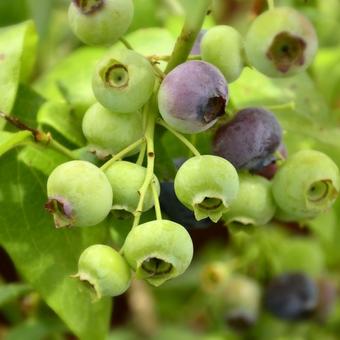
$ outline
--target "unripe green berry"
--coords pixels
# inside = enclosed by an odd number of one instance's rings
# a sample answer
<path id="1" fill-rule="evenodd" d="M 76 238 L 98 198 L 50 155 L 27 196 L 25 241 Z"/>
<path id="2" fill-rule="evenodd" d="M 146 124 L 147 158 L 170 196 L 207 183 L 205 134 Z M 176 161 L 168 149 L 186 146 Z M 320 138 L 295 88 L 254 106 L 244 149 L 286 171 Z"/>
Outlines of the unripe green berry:
<path id="1" fill-rule="evenodd" d="M 139 225 L 132 229 L 126 239 L 123 248 L 123 254 L 129 264 L 136 272 L 138 278 L 144 279 L 154 286 L 158 286 L 168 280 L 178 276 L 187 269 L 191 262 L 193 254 L 193 245 L 190 236 L 184 227 L 174 222 L 166 220 L 156 220 Z"/>
<path id="2" fill-rule="evenodd" d="M 104 173 L 94 165 L 86 161 L 70 161 L 56 167 L 49 176 L 47 183 L 48 202 L 46 204 L 46 208 L 53 214 L 56 227 L 87 226 L 95 225 L 104 220 L 111 210 L 112 204 L 112 191 L 110 183 Z"/>
<path id="3" fill-rule="evenodd" d="M 72 0 L 72 1 L 69 7 L 68 16 L 70 25 L 75 35 L 85 43 L 90 45 L 105 44 L 113 44 L 127 31 L 132 21 L 134 9 L 132 0 Z"/>
<path id="4" fill-rule="evenodd" d="M 203 38 L 201 44 L 201 51 L 202 59 L 214 65 L 221 71 L 228 83 L 235 81 L 240 75 L 244 66 L 243 53 L 244 55 L 243 46 L 243 39 L 239 32 L 234 29 L 232 26 L 220 25 L 209 29 Z"/>
<path id="5" fill-rule="evenodd" d="M 111 50 L 100 60 L 96 67 L 92 81 L 92 86 L 94 94 L 98 101 L 105 107 L 113 112 L 128 113 L 134 112 L 140 109 L 149 99 L 153 91 L 156 77 L 150 62 L 143 56 L 138 53 L 131 50 L 123 49 L 125 50 Z"/>
<path id="6" fill-rule="evenodd" d="M 231 203 L 230 208 L 223 216 L 223 219 L 227 224 L 232 223 L 238 223 L 248 225 L 263 225 L 269 222 L 273 218 L 276 208 L 271 189 L 272 186 L 270 181 L 260 176 L 243 173 L 239 175 L 240 185 L 238 194 L 235 200 Z"/>
<path id="7" fill-rule="evenodd" d="M 195 217 L 198 220 L 208 217 L 216 223 L 226 211 L 230 208 L 230 204 L 235 200 L 239 189 L 239 181 L 237 172 L 231 163 L 221 157 L 209 155 L 203 155 L 191 158 L 184 163 L 177 172 L 174 183 L 175 191 L 178 198 L 187 208 L 194 211 Z"/>
<path id="8" fill-rule="evenodd" d="M 245 327 L 253 325 L 257 320 L 260 308 L 261 298 L 261 293 L 260 288 L 256 281 L 240 275 L 236 275 L 229 278 L 228 277 L 225 283 L 218 292 L 215 293 L 218 299 L 218 303 L 222 313 L 224 312 L 224 317 L 231 327 L 236 326 L 241 323 Z"/>
<path id="9" fill-rule="evenodd" d="M 78 266 L 78 272 L 74 277 L 78 278 L 82 281 L 87 281 L 94 289 L 98 299 L 105 296 L 115 297 L 122 294 L 130 287 L 131 273 L 130 269 L 124 258 L 115 250 L 109 246 L 97 244 L 98 245 L 93 245 L 84 250 L 79 259 Z"/>
<path id="10" fill-rule="evenodd" d="M 129 114 L 122 114 L 109 111 L 98 103 L 96 103 L 90 107 L 83 117 L 82 128 L 84 134 L 89 144 L 89 149 L 93 152 L 100 158 L 104 158 L 109 155 L 117 153 L 143 137 L 143 130 L 142 115 L 139 111 Z M 137 148 L 127 155 L 132 155 L 139 151 Z"/>
<path id="11" fill-rule="evenodd" d="M 312 150 L 302 150 L 287 159 L 284 164 L 280 167 L 273 180 L 273 192 L 276 203 L 287 219 L 288 215 L 293 220 L 307 219 L 316 217 L 318 214 L 327 210 L 331 207 L 337 198 L 340 187 L 340 181 L 339 170 L 336 164 L 326 155 L 320 152 Z"/>
<path id="12" fill-rule="evenodd" d="M 249 63 L 261 72 L 270 77 L 280 77 L 293 75 L 306 69 L 312 62 L 317 51 L 318 41 L 315 30 L 309 20 L 292 8 L 284 7 L 278 7 L 263 13 L 254 20 L 247 34 L 245 41 L 245 49 Z"/>
<path id="13" fill-rule="evenodd" d="M 125 161 L 117 161 L 110 166 L 105 172 L 106 175 L 111 185 L 113 193 L 113 203 L 112 210 L 123 210 L 133 214 L 136 210 L 140 197 L 139 191 L 143 184 L 146 174 L 146 168 L 137 164 Z M 150 185 L 146 192 L 142 212 L 149 210 L 154 206 L 154 200 L 151 186 Z M 157 178 L 154 174 L 154 181 L 158 195 L 160 191 L 160 186 Z"/>

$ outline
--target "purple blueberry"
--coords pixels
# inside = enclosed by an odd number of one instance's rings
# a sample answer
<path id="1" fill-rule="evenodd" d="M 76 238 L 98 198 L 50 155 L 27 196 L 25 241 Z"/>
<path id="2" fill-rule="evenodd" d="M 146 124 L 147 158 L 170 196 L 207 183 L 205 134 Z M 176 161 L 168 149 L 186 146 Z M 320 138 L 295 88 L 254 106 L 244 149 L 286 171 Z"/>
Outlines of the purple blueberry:
<path id="1" fill-rule="evenodd" d="M 166 123 L 167 123 L 176 130 L 183 133 L 198 133 L 206 130 L 215 124 L 218 118 L 225 113 L 225 107 L 228 100 L 228 93 L 227 84 L 221 72 L 214 66 L 208 63 L 201 61 L 188 61 L 178 66 L 168 74 L 161 85 L 158 96 L 158 102 L 160 113 Z"/>
<path id="2" fill-rule="evenodd" d="M 307 318 L 314 312 L 318 302 L 318 289 L 316 283 L 309 277 L 302 273 L 287 273 L 274 278 L 269 284 L 266 289 L 264 300 L 267 310 L 277 317 L 286 320 L 299 320 Z"/>
<path id="3" fill-rule="evenodd" d="M 226 124 L 221 126 L 215 134 L 213 141 L 213 149 L 215 154 L 228 160 L 238 169 L 246 169 L 254 171 L 259 171 L 266 166 L 272 163 L 275 159 L 274 154 L 281 142 L 282 136 L 282 130 L 278 121 L 272 113 L 261 108 L 252 107 L 243 109 L 237 113 L 235 118 Z"/>
<path id="4" fill-rule="evenodd" d="M 277 159 L 270 164 L 266 166 L 259 171 L 258 170 L 257 174 L 270 180 L 273 178 L 276 173 L 278 169 Z M 276 151 L 279 152 L 282 158 L 285 159 L 288 157 L 288 153 L 286 148 L 284 144 L 282 142 Z"/>

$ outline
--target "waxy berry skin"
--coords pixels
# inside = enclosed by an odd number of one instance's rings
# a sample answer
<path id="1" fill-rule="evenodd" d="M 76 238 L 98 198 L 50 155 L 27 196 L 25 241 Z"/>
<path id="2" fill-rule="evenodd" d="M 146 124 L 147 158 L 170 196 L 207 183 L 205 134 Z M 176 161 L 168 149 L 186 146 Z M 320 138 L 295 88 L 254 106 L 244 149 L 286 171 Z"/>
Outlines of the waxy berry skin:
<path id="1" fill-rule="evenodd" d="M 195 229 L 201 228 L 205 228 L 209 227 L 212 223 L 208 218 L 198 221 L 195 218 L 194 213 L 183 205 L 178 199 L 175 193 L 174 188 L 174 181 L 161 181 L 160 204 L 163 213 L 165 213 L 169 220 L 178 223 L 182 225 L 189 230 L 191 228 Z"/>
<path id="2" fill-rule="evenodd" d="M 184 133 L 198 133 L 207 130 L 217 122 L 218 118 L 225 113 L 225 107 L 228 100 L 228 90 L 227 85 L 222 73 L 214 66 L 208 63 L 201 61 L 188 61 L 174 68 L 165 78 L 160 87 L 158 95 L 158 104 L 161 116 L 169 125 L 177 131 Z"/>
<path id="3" fill-rule="evenodd" d="M 215 223 L 222 217 L 222 214 L 230 209 L 230 204 L 236 199 L 239 188 L 239 180 L 237 172 L 230 162 L 220 157 L 211 155 L 203 155 L 193 157 L 186 161 L 179 169 L 176 175 L 174 183 L 176 195 L 182 204 L 189 209 L 194 211 L 195 217 L 198 221 L 208 217 Z"/>
<path id="4" fill-rule="evenodd" d="M 156 220 L 136 226 L 132 229 L 126 239 L 123 248 L 123 254 L 130 266 L 136 273 L 137 278 L 144 279 L 154 286 L 159 286 L 168 280 L 178 276 L 184 272 L 190 264 L 193 256 L 193 245 L 190 236 L 184 227 L 174 222 L 166 220 Z"/>
<path id="5" fill-rule="evenodd" d="M 91 106 L 84 115 L 82 123 L 82 130 L 89 144 L 89 150 L 95 153 L 98 158 L 104 158 L 111 154 L 115 154 L 127 147 L 131 144 L 135 142 L 143 136 L 142 120 L 142 116 L 140 112 L 136 112 L 128 114 L 122 114 L 109 111 L 98 103 Z M 137 148 L 128 155 L 133 155 L 139 151 Z"/>
<path id="6" fill-rule="evenodd" d="M 252 107 L 240 110 L 231 121 L 219 127 L 214 136 L 213 143 L 213 150 L 215 154 L 228 160 L 239 170 L 244 169 L 255 171 L 255 172 L 272 163 L 275 159 L 274 154 L 281 142 L 282 136 L 282 130 L 280 125 L 275 116 L 270 112 L 262 108 Z"/>
<path id="7" fill-rule="evenodd" d="M 95 225 L 101 222 L 106 218 L 110 211 L 112 206 L 112 190 L 109 181 L 105 175 L 101 170 L 91 163 L 86 161 L 75 160 L 64 163 L 55 168 L 50 175 L 47 182 L 47 187 L 48 201 L 45 206 L 54 216 L 56 227 L 65 227 L 78 226 L 83 227 Z"/>
<path id="8" fill-rule="evenodd" d="M 284 7 L 278 7 L 265 12 L 256 18 L 250 27 L 245 39 L 245 47 L 246 53 L 249 63 L 261 72 L 270 77 L 282 77 L 291 76 L 306 69 L 312 62 L 317 51 L 318 45 L 318 41 L 315 30 L 308 19 L 292 8 Z"/>
<path id="9" fill-rule="evenodd" d="M 234 29 L 233 27 L 225 25 L 221 25 L 210 28 L 203 38 L 201 43 L 202 59 L 216 66 L 223 74 L 228 83 L 235 81 L 240 75 L 243 69 L 244 65 L 243 55 L 244 53 L 243 39 L 239 32 Z"/>
<path id="10" fill-rule="evenodd" d="M 126 161 L 116 161 L 109 168 L 104 171 L 111 185 L 113 193 L 113 203 L 112 210 L 122 210 L 132 214 L 135 213 L 140 197 L 139 191 L 143 184 L 147 171 L 145 167 Z M 151 185 L 146 192 L 142 210 L 144 212 L 150 209 L 154 206 L 154 200 Z M 153 179 L 156 189 L 157 194 L 159 195 L 160 187 L 157 177 L 154 175 Z"/>
<path id="11" fill-rule="evenodd" d="M 122 50 L 111 50 L 98 62 L 92 80 L 92 88 L 95 96 L 99 103 L 111 111 L 121 113 L 132 113 L 138 111 L 149 99 L 153 91 L 156 79 L 155 73 L 151 64 L 143 55 L 128 49 Z"/>
<path id="12" fill-rule="evenodd" d="M 243 173 L 239 175 L 240 185 L 238 194 L 235 200 L 231 203 L 229 211 L 223 214 L 223 219 L 227 224 L 235 222 L 246 225 L 265 225 L 273 218 L 276 208 L 271 189 L 271 182 L 264 178 L 259 176 Z"/>
<path id="13" fill-rule="evenodd" d="M 92 286 L 98 299 L 105 296 L 114 297 L 122 294 L 129 288 L 131 279 L 131 271 L 125 259 L 115 250 L 109 246 L 97 244 L 98 245 L 93 245 L 84 250 L 81 255 L 78 262 L 78 273 L 72 277 L 74 277 L 87 282 Z"/>
<path id="14" fill-rule="evenodd" d="M 314 218 L 320 213 L 328 210 L 334 203 L 338 195 L 340 188 L 340 176 L 338 167 L 327 155 L 315 150 L 301 150 L 288 158 L 279 169 L 275 175 L 273 181 L 273 192 L 274 198 L 279 209 L 277 217 L 282 220 L 289 221 L 308 219 Z"/>
<path id="15" fill-rule="evenodd" d="M 264 299 L 265 306 L 272 314 L 281 319 L 288 320 L 300 320 L 309 317 L 316 307 L 318 302 L 318 289 L 316 283 L 310 278 L 302 273 L 286 273 L 272 279 L 266 289 Z"/>
<path id="16" fill-rule="evenodd" d="M 70 5 L 68 13 L 69 23 L 74 33 L 80 40 L 89 45 L 107 45 L 115 43 L 122 36 L 126 33 L 132 21 L 134 11 L 133 0 L 92 0 L 88 1 L 82 0 L 73 0 Z"/>

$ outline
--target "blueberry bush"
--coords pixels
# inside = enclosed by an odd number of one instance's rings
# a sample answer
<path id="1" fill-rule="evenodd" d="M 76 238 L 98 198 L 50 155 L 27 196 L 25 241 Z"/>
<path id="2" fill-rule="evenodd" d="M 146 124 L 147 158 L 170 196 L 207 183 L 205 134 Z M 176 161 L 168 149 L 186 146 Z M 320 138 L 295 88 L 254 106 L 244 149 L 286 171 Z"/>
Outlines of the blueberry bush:
<path id="1" fill-rule="evenodd" d="M 340 187 L 340 23 L 340 0 L 45 0 L 0 1 L 0 338 L 9 340 L 68 339 L 257 339 L 338 339 L 340 332 L 340 205 L 338 198 Z"/>

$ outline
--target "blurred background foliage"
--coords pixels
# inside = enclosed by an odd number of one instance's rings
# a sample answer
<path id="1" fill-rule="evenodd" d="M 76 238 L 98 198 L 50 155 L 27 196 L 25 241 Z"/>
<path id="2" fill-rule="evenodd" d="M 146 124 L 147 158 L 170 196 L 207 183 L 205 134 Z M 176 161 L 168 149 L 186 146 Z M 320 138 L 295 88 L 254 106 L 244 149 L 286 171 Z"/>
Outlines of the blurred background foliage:
<path id="1" fill-rule="evenodd" d="M 156 289 L 135 281 L 128 293 L 114 300 L 109 339 L 223 339 L 312 339 L 339 340 L 340 328 L 340 302 L 339 298 L 340 280 L 340 202 L 333 209 L 306 225 L 274 223 L 251 230 L 240 231 L 220 225 L 190 231 L 195 245 L 195 259 L 188 272 L 183 276 Z M 104 52 L 104 48 L 84 47 L 71 33 L 67 20 L 68 0 L 0 0 L 0 28 L 33 19 L 38 33 L 37 60 L 28 80 L 21 81 L 12 111 L 27 122 L 31 122 L 51 131 L 58 140 L 73 148 L 82 148 L 85 142 L 80 129 L 81 117 L 88 106 L 94 101 L 90 84 L 92 70 L 96 61 Z M 231 85 L 231 95 L 233 107 L 241 108 L 250 105 L 273 106 L 293 101 L 294 109 L 274 110 L 285 130 L 285 140 L 289 153 L 305 148 L 314 148 L 326 152 L 340 165 L 340 33 L 340 0 L 277 0 L 275 4 L 295 7 L 308 16 L 315 26 L 319 37 L 320 50 L 312 67 L 307 73 L 289 79 L 271 80 L 251 69 L 246 69 L 239 80 Z M 331 313 L 324 317 L 314 315 L 309 319 L 297 322 L 289 322 L 278 320 L 265 311 L 259 297 L 259 306 L 248 305 L 252 297 L 246 297 L 246 308 L 255 308 L 258 320 L 247 327 L 231 324 L 227 316 L 231 307 L 227 292 L 214 292 L 215 276 L 203 275 L 220 267 L 225 275 L 238 275 L 253 282 L 261 292 L 272 276 L 293 271 L 302 272 L 319 281 L 326 280 L 336 292 L 327 303 Z M 32 289 L 30 283 L 24 283 L 7 253 L 1 247 L 0 258 L 0 338 L 14 340 L 59 339 L 72 338 L 69 325 L 59 319 L 58 312 L 48 307 L 40 293 Z M 135 16 L 127 37 L 132 46 L 146 55 L 170 53 L 184 18 L 187 0 L 135 0 Z M 253 18 L 266 9 L 266 0 L 214 0 L 212 10 L 204 25 L 206 29 L 216 24 L 231 24 L 244 34 Z M 165 133 L 158 142 L 159 158 L 157 169 L 163 178 L 171 177 L 172 159 L 187 156 L 187 151 L 171 136 Z M 55 165 L 65 161 L 60 155 L 27 147 L 20 151 L 19 159 L 25 164 L 35 168 L 47 175 Z M 197 142 L 203 153 L 210 152 L 210 134 L 199 135 Z M 116 244 L 120 243 L 127 228 L 112 228 L 111 236 Z M 6 29 L 0 30 L 0 36 Z"/>

